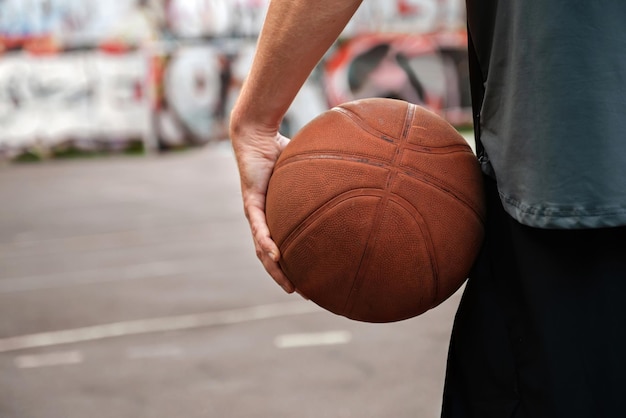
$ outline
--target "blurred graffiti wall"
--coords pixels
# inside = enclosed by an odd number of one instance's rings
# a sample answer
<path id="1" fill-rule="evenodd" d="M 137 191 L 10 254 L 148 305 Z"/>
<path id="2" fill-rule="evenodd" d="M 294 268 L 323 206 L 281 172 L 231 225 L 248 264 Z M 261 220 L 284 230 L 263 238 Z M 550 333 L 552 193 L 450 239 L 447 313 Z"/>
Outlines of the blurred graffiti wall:
<path id="1" fill-rule="evenodd" d="M 89 151 L 119 151 L 135 147 L 144 150 L 163 150 L 200 144 L 225 138 L 228 115 L 251 63 L 257 38 L 269 0 L 117 0 L 113 2 L 74 0 L 0 0 L 0 158 L 17 158 L 25 153 L 40 158 L 60 156 L 72 150 Z M 456 124 L 468 124 L 470 115 L 466 67 L 466 40 L 463 0 L 367 0 L 303 88 L 288 112 L 283 129 L 289 135 L 328 107 L 354 98 L 379 96 L 400 98 L 429 106 Z"/>

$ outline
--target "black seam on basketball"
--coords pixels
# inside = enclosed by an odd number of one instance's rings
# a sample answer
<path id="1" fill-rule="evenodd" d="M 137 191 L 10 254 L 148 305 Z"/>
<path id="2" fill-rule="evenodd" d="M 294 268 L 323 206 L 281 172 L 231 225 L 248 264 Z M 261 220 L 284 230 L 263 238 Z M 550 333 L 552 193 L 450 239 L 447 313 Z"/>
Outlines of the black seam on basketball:
<path id="1" fill-rule="evenodd" d="M 349 292 L 346 298 L 343 309 L 347 314 L 351 314 L 354 302 L 351 297 L 355 290 L 359 288 L 371 259 L 370 255 L 374 246 L 371 240 L 372 236 L 377 237 L 379 233 L 379 229 L 382 223 L 382 215 L 385 211 L 389 200 L 390 191 L 390 187 L 397 173 L 398 166 L 397 162 L 401 154 L 402 146 L 405 142 L 408 131 L 407 126 L 410 122 L 414 113 L 414 109 L 407 103 L 402 133 L 396 141 L 391 141 L 396 145 L 392 159 L 388 163 L 389 168 L 384 188 L 382 191 L 382 198 L 376 210 L 375 222 L 371 229 L 367 240 L 367 244 L 361 256 L 358 269 Z M 374 131 L 376 131 L 364 122 L 363 119 L 351 112 L 345 114 L 363 129 L 367 131 L 369 127 Z M 348 112 L 346 109 L 336 108 L 337 111 L 343 110 Z"/>
<path id="2" fill-rule="evenodd" d="M 398 139 L 390 136 L 386 133 L 379 130 L 366 123 L 364 119 L 354 112 L 341 106 L 337 106 L 329 110 L 342 114 L 347 117 L 349 121 L 350 121 L 360 128 L 369 133 L 377 138 L 385 140 L 386 142 L 397 143 Z M 469 146 L 457 131 L 458 136 L 465 142 L 457 145 L 444 145 L 440 146 L 432 145 L 427 146 L 415 144 L 409 144 L 412 146 L 427 152 L 434 150 L 444 150 L 449 147 L 453 147 L 460 146 L 472 152 Z M 413 113 L 417 114 L 416 109 L 417 111 L 418 106 L 410 103 L 408 103 L 407 110 L 411 108 Z M 423 108 L 422 109 L 427 112 L 436 115 L 435 113 Z M 418 128 L 422 126 L 408 126 L 408 128 L 414 127 Z"/>
<path id="3" fill-rule="evenodd" d="M 386 189 L 381 191 L 381 198 L 376 209 L 376 214 L 374 218 L 375 222 L 371 226 L 366 242 L 366 245 L 361 255 L 356 274 L 354 276 L 350 290 L 346 296 L 342 310 L 345 314 L 348 318 L 352 312 L 354 301 L 352 298 L 355 289 L 359 289 L 371 257 L 370 255 L 375 245 L 372 244 L 372 236 L 377 237 L 379 233 L 382 222 L 381 214 L 384 210 L 388 201 L 388 193 Z"/>
<path id="4" fill-rule="evenodd" d="M 454 198 L 474 213 L 477 219 L 484 225 L 485 220 L 483 216 L 471 203 L 472 203 L 469 197 L 459 190 L 455 190 L 446 183 L 442 181 L 438 178 L 423 172 L 419 172 L 423 177 L 416 177 L 415 174 L 418 174 L 417 170 L 401 170 L 401 173 L 415 180 L 433 187 L 442 192 L 445 193 Z"/>
<path id="5" fill-rule="evenodd" d="M 412 104 L 408 104 L 402 131 L 400 140 L 400 144 L 404 147 L 406 146 L 406 140 L 411 128 L 413 119 L 414 119 L 416 112 L 416 106 Z"/>
<path id="6" fill-rule="evenodd" d="M 443 181 L 439 178 L 419 170 L 412 169 L 404 165 L 395 167 L 391 166 L 389 161 L 375 159 L 359 158 L 354 158 L 340 154 L 333 156 L 329 155 L 320 159 L 331 159 L 343 161 L 360 163 L 390 170 L 393 169 L 398 169 L 399 172 L 415 180 L 428 185 L 455 198 L 474 213 L 481 223 L 484 224 L 485 220 L 482 214 L 472 204 L 471 198 L 461 190 L 457 190 L 450 184 Z M 292 163 L 314 160 L 319 158 L 303 158 L 293 159 Z M 285 167 L 288 164 L 284 164 L 279 167 L 275 167 L 275 172 Z"/>
<path id="7" fill-rule="evenodd" d="M 428 254 L 430 266 L 432 271 L 432 277 L 434 284 L 433 300 L 431 302 L 431 307 L 434 305 L 439 295 L 439 271 L 435 253 L 436 253 L 435 246 L 432 239 L 432 235 L 428 226 L 428 222 L 423 217 L 417 208 L 407 200 L 400 196 L 394 193 L 393 203 L 401 207 L 412 216 L 420 231 L 420 236 L 425 244 L 426 250 Z"/>
<path id="8" fill-rule="evenodd" d="M 389 197 L 383 202 L 383 198 L 379 204 L 379 208 L 384 205 L 384 213 L 390 204 L 394 204 L 403 209 L 412 218 L 419 229 L 419 237 L 414 237 L 418 241 L 423 242 L 428 257 L 433 283 L 433 292 L 429 307 L 435 306 L 439 296 L 439 271 L 435 254 L 435 248 L 429 228 L 428 224 L 419 211 L 413 204 L 401 196 L 395 193 L 391 193 Z M 368 266 L 360 262 L 358 271 L 353 280 L 353 285 L 347 297 L 342 312 L 343 316 L 352 317 L 353 309 L 355 300 L 352 297 L 356 286 L 360 283 L 360 279 Z M 383 218 L 382 214 L 378 213 L 376 219 L 380 220 L 377 224 L 373 226 L 367 241 L 368 243 L 362 254 L 362 259 L 365 258 L 366 252 L 370 253 L 376 249 L 377 240 L 371 240 L 372 235 L 378 237 Z M 381 199 L 384 192 L 380 191 Z M 357 290 L 362 287 L 356 287 Z"/>
<path id="9" fill-rule="evenodd" d="M 391 202 L 403 209 L 414 219 L 419 231 L 419 236 L 414 237 L 418 241 L 423 242 L 428 258 L 433 281 L 433 298 L 428 306 L 432 306 L 439 295 L 439 274 L 432 237 L 426 221 L 416 207 L 400 195 L 392 192 L 385 203 L 385 210 Z M 288 252 L 295 241 L 311 227 L 329 210 L 351 199 L 362 197 L 378 197 L 382 202 L 386 194 L 385 190 L 368 188 L 348 191 L 339 195 L 325 203 L 304 219 L 302 223 L 278 246 L 283 254 Z M 356 273 L 352 278 L 352 286 L 346 297 L 343 308 L 336 313 L 347 317 L 351 317 L 353 306 L 348 305 L 352 298 L 356 284 L 364 270 L 364 266 L 361 261 Z M 368 245 L 364 248 L 361 258 L 365 258 L 365 252 L 375 250 L 377 240 L 371 240 L 372 235 L 378 236 L 383 217 L 380 212 L 375 219 L 381 219 L 370 230 L 367 241 Z M 279 264 L 289 279 L 291 274 L 288 263 L 282 258 Z M 329 309 L 326 305 L 321 307 Z"/>
<path id="10" fill-rule="evenodd" d="M 360 153 L 353 153 L 349 155 L 339 153 L 335 150 L 312 150 L 310 151 L 304 151 L 292 156 L 284 157 L 276 163 L 275 168 L 280 168 L 287 165 L 304 160 L 329 159 L 344 159 L 356 161 L 370 162 L 377 162 L 380 164 L 389 164 L 388 159 L 378 158 L 370 154 Z M 433 150 L 428 147 L 414 146 L 406 147 L 406 149 L 420 154 L 437 155 L 449 155 L 459 153 L 470 154 L 475 160 L 475 157 L 469 146 L 458 144 L 460 145 L 452 145 L 436 149 L 436 152 L 430 152 Z"/>
<path id="11" fill-rule="evenodd" d="M 435 250 L 435 246 L 433 242 L 431 233 L 427 223 L 417 209 L 411 203 L 397 195 L 395 195 L 398 199 L 394 199 L 393 202 L 403 208 L 410 214 L 414 214 L 413 218 L 415 219 L 417 225 L 420 230 L 420 234 L 426 247 L 432 272 L 432 277 L 434 284 L 433 299 L 430 306 L 434 305 L 439 296 L 439 272 L 438 265 L 436 261 Z"/>
<path id="12" fill-rule="evenodd" d="M 329 110 L 331 111 L 339 113 L 345 116 L 363 130 L 378 138 L 390 143 L 396 143 L 396 139 L 366 123 L 361 117 L 350 110 L 339 106 Z"/>
<path id="13" fill-rule="evenodd" d="M 385 193 L 382 189 L 365 188 L 347 191 L 331 199 L 304 218 L 302 222 L 291 232 L 288 235 L 282 243 L 277 243 L 282 254 L 287 253 L 294 241 L 304 233 L 321 218 L 328 209 L 333 208 L 342 203 L 353 198 L 364 197 L 377 197 L 383 199 Z M 346 298 L 343 310 L 335 313 L 345 316 L 345 306 L 352 293 L 352 289 L 360 271 L 360 267 L 351 279 L 352 281 L 351 289 Z M 289 272 L 288 263 L 280 261 L 281 267 L 289 279 Z M 369 246 L 370 245 L 366 245 L 361 256 L 362 259 Z M 329 307 L 322 306 L 326 309 L 330 310 Z M 371 229 L 370 232 L 368 236 L 371 236 Z"/>
<path id="14" fill-rule="evenodd" d="M 338 153 L 334 150 L 327 152 L 320 150 L 314 150 L 307 152 L 302 152 L 297 155 L 279 159 L 274 168 L 276 170 L 295 162 L 306 160 L 326 159 L 345 160 L 400 171 L 415 179 L 438 189 L 455 197 L 474 212 L 480 221 L 484 223 L 483 217 L 472 205 L 471 199 L 460 190 L 456 190 L 451 184 L 422 171 L 413 169 L 409 167 L 395 163 L 400 153 L 408 150 L 419 153 L 443 155 L 461 152 L 470 154 L 472 158 L 476 158 L 468 144 L 464 143 L 437 147 L 428 147 L 412 144 L 406 142 L 414 121 L 419 114 L 417 111 L 418 105 L 407 103 L 405 107 L 406 111 L 401 134 L 399 138 L 392 138 L 368 124 L 362 118 L 354 112 L 341 106 L 335 107 L 329 110 L 342 114 L 351 122 L 377 139 L 382 139 L 397 146 L 391 161 L 385 159 L 379 159 L 366 154 L 353 154 L 349 156 Z M 402 144 L 402 151 L 397 147 Z M 432 113 L 426 109 L 423 110 Z"/>
<path id="15" fill-rule="evenodd" d="M 418 223 L 422 236 L 422 237 L 428 245 L 428 253 L 431 266 L 433 273 L 434 288 L 432 305 L 437 298 L 439 291 L 439 277 L 438 266 L 434 259 L 434 247 L 427 222 Z M 400 145 L 401 149 L 398 155 L 405 152 L 408 147 L 407 138 L 414 121 L 418 114 L 416 105 L 409 103 L 407 115 L 405 120 L 405 124 L 403 132 L 402 141 Z M 396 178 L 400 175 L 400 167 L 405 167 L 398 164 L 398 170 Z M 464 200 L 459 199 L 463 204 L 469 206 Z M 426 230 L 427 234 L 424 234 L 422 227 Z M 436 189 L 443 190 L 439 185 Z M 427 174 L 422 172 L 423 175 L 429 177 Z M 445 182 L 438 182 L 441 184 L 445 184 Z M 419 213 L 416 208 L 415 207 L 415 212 Z"/>
<path id="16" fill-rule="evenodd" d="M 376 197 L 382 198 L 384 191 L 378 188 L 362 188 L 347 191 L 339 194 L 326 202 L 304 217 L 298 226 L 288 233 L 284 240 L 280 243 L 277 243 L 282 253 L 288 250 L 294 240 L 312 224 L 320 218 L 326 210 L 335 206 L 338 204 L 350 199 L 363 196 Z"/>

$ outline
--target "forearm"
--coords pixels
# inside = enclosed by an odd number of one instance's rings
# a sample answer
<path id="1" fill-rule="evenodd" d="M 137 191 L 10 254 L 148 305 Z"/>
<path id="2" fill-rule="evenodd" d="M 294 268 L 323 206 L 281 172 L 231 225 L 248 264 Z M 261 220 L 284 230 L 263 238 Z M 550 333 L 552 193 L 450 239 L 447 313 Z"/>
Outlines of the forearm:
<path id="1" fill-rule="evenodd" d="M 267 188 L 275 163 L 289 140 L 278 133 L 278 128 L 283 117 L 297 93 L 315 66 L 342 31 L 358 7 L 362 0 L 271 0 L 266 19 L 258 43 L 254 62 L 231 114 L 230 127 L 230 136 L 238 165 L 245 213 L 251 228 L 257 254 L 266 270 L 288 294 L 296 290 L 279 265 L 280 251 L 271 238 L 265 215 L 265 199 Z"/>
<path id="2" fill-rule="evenodd" d="M 272 0 L 258 43 L 255 59 L 232 114 L 232 127 L 236 130 L 242 129 L 242 125 L 252 124 L 266 128 L 269 132 L 277 130 L 281 120 L 295 96 L 313 69 L 344 28 L 360 4 L 362 0 Z"/>

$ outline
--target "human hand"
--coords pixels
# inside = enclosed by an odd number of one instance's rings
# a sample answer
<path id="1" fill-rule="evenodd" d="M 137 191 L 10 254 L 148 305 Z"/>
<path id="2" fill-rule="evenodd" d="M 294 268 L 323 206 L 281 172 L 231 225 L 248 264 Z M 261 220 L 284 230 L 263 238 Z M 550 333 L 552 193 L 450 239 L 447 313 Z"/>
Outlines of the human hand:
<path id="1" fill-rule="evenodd" d="M 278 262 L 280 258 L 280 252 L 276 243 L 272 240 L 266 220 L 265 209 L 265 203 L 267 188 L 275 163 L 283 149 L 289 143 L 289 139 L 277 132 L 257 127 L 245 129 L 235 124 L 231 124 L 230 135 L 239 170 L 244 211 L 252 233 L 256 254 L 266 270 L 275 281 L 288 293 L 293 293 L 296 289 L 283 272 Z"/>

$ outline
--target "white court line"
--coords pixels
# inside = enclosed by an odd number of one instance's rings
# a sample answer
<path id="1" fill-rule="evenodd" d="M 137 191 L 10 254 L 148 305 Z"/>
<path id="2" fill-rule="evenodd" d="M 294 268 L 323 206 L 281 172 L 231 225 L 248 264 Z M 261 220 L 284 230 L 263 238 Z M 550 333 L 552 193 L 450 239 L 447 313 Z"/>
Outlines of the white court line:
<path id="1" fill-rule="evenodd" d="M 212 225 L 211 222 L 200 221 L 167 226 L 160 226 L 159 230 L 155 231 L 151 229 L 137 228 L 108 231 L 55 237 L 38 236 L 37 232 L 31 231 L 23 232 L 16 234 L 12 240 L 5 242 L 0 242 L 0 258 L 4 258 L 10 249 L 21 249 L 26 248 L 30 249 L 37 246 L 48 246 L 46 248 L 57 249 L 67 245 L 75 245 L 93 243 L 101 244 L 111 242 L 111 239 L 117 241 L 121 238 L 144 238 L 147 236 L 152 238 L 167 232 L 179 232 L 189 230 L 195 231 L 199 228 Z"/>
<path id="2" fill-rule="evenodd" d="M 258 320 L 320 312 L 321 308 L 311 302 L 303 301 L 289 302 L 255 306 L 244 308 L 204 313 L 118 322 L 80 328 L 39 333 L 0 339 L 0 352 L 5 352 L 31 348 L 53 346 L 63 344 L 90 341 L 108 338 L 150 333 L 189 329 L 219 325 L 233 324 Z"/>
<path id="3" fill-rule="evenodd" d="M 127 358 L 132 359 L 172 358 L 181 357 L 184 353 L 182 347 L 171 345 L 154 345 L 152 346 L 135 346 L 128 349 L 126 353 Z"/>
<path id="4" fill-rule="evenodd" d="M 108 268 L 46 274 L 21 277 L 13 277 L 0 279 L 0 294 L 26 291 L 50 289 L 74 285 L 102 283 L 164 277 L 185 273 L 189 273 L 193 271 L 188 260 L 181 262 L 155 262 Z M 195 270 L 201 270 L 197 266 Z"/>
<path id="5" fill-rule="evenodd" d="M 290 348 L 316 346 L 344 344 L 348 343 L 352 337 L 350 332 L 346 331 L 327 331 L 329 332 L 311 333 L 287 334 L 278 336 L 274 341 L 275 346 L 278 348 Z"/>
<path id="6" fill-rule="evenodd" d="M 66 351 L 62 352 L 57 352 L 35 355 L 24 355 L 16 357 L 14 360 L 15 365 L 19 368 L 27 368 L 48 367 L 53 366 L 75 364 L 82 363 L 83 359 L 82 353 L 78 351 Z"/>

